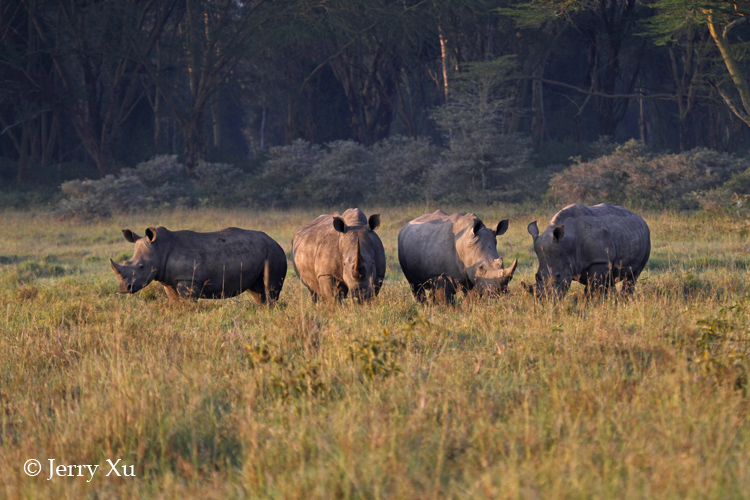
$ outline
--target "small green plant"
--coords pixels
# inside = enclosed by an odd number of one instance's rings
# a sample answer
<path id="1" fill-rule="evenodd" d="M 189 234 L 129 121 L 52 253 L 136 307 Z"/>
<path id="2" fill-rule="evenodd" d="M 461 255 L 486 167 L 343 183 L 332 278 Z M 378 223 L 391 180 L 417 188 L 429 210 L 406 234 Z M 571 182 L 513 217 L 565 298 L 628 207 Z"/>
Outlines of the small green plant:
<path id="1" fill-rule="evenodd" d="M 389 329 L 384 329 L 383 334 L 380 338 L 370 338 L 363 340 L 355 340 L 353 344 L 349 347 L 351 360 L 358 364 L 361 373 L 366 377 L 371 379 L 377 376 L 386 377 L 402 372 L 399 366 L 393 358 L 407 346 L 404 340 L 391 337 Z"/>
<path id="2" fill-rule="evenodd" d="M 737 232 L 738 230 L 742 236 L 747 236 L 750 231 L 750 194 L 743 194 L 733 193 L 730 200 L 736 205 L 736 213 L 740 220 L 739 225 L 734 228 Z"/>
<path id="3" fill-rule="evenodd" d="M 691 360 L 697 368 L 700 373 L 714 377 L 717 382 L 721 383 L 733 378 L 734 388 L 745 391 L 748 381 L 748 362 L 750 358 L 750 325 L 745 317 L 747 299 L 735 302 L 732 306 L 722 306 L 716 316 L 701 319 L 697 321 L 699 331 L 695 341 Z"/>
<path id="4" fill-rule="evenodd" d="M 270 378 L 269 393 L 287 402 L 292 398 L 306 395 L 318 397 L 325 394 L 327 387 L 320 377 L 320 370 L 317 364 L 309 362 L 298 368 L 292 361 L 281 355 L 273 354 L 277 346 L 263 337 L 262 342 L 253 346 L 246 345 L 246 358 L 251 369 L 257 368 L 263 365 L 270 365 Z"/>
<path id="5" fill-rule="evenodd" d="M 320 379 L 320 369 L 316 364 L 308 363 L 298 369 L 291 363 L 282 363 L 280 366 L 280 372 L 271 376 L 271 391 L 283 400 L 287 402 L 291 397 L 312 396 L 318 397 L 326 393 L 326 384 Z"/>

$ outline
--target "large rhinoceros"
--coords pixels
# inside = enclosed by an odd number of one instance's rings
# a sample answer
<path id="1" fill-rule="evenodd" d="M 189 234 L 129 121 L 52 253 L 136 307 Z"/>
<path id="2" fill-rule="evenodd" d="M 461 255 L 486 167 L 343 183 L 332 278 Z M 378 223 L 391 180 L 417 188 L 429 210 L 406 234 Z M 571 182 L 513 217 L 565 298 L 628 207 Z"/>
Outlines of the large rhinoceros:
<path id="1" fill-rule="evenodd" d="M 586 294 L 606 292 L 619 280 L 623 281 L 623 292 L 632 293 L 638 278 L 647 263 L 650 253 L 650 231 L 644 220 L 639 216 L 622 207 L 603 204 L 589 207 L 574 203 L 559 211 L 541 235 L 535 221 L 529 224 L 528 230 L 533 238 L 534 249 L 539 261 L 535 286 L 524 285 L 530 293 L 540 296 L 546 295 L 551 289 L 558 296 L 565 295 L 572 281 L 578 281 L 586 286 Z"/>
<path id="2" fill-rule="evenodd" d="M 273 303 L 278 299 L 287 271 L 286 255 L 278 243 L 263 232 L 231 228 L 215 232 L 171 231 L 164 227 L 146 229 L 144 238 L 127 229 L 122 230 L 126 240 L 135 244 L 134 257 L 120 266 L 110 259 L 111 266 L 119 281 L 118 293 L 135 293 L 153 281 L 161 282 L 170 298 L 228 298 L 248 290 L 258 303 Z"/>
<path id="3" fill-rule="evenodd" d="M 503 267 L 503 261 L 498 254 L 496 237 L 505 233 L 508 227 L 508 220 L 501 220 L 494 229 L 487 228 L 475 214 L 447 214 L 440 210 L 413 219 L 401 229 L 398 236 L 398 254 L 400 265 L 416 299 L 420 301 L 425 301 L 427 290 L 434 289 L 433 299 L 450 303 L 458 289 L 467 290 L 475 288 L 482 294 L 495 294 L 506 291 L 517 265 L 517 260 L 507 269 Z"/>
<path id="4" fill-rule="evenodd" d="M 319 297 L 324 299 L 337 298 L 341 300 L 349 295 L 358 300 L 368 300 L 378 293 L 382 285 L 386 269 L 386 261 L 384 247 L 378 235 L 374 231 L 380 226 L 380 215 L 372 214 L 368 219 L 360 209 L 347 209 L 343 215 L 337 212 L 332 214 L 322 215 L 297 230 L 292 239 L 292 259 L 295 270 L 303 283 L 311 292 L 313 301 L 317 302 Z"/>

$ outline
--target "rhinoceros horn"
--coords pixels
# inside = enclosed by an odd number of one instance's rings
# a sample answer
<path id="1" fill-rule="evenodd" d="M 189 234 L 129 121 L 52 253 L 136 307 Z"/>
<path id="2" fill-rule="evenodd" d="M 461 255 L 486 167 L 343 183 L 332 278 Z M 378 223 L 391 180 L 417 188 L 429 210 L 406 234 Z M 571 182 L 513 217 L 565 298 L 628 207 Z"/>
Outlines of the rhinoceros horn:
<path id="1" fill-rule="evenodd" d="M 360 244 L 359 239 L 357 239 L 356 248 L 356 256 L 354 264 L 354 273 L 357 278 L 360 274 L 361 256 Z"/>
<path id="2" fill-rule="evenodd" d="M 517 265 L 517 259 L 515 259 L 513 263 L 509 269 L 507 275 L 510 277 L 512 277 L 516 269 Z"/>
<path id="3" fill-rule="evenodd" d="M 111 259 L 110 260 L 111 268 L 118 278 L 122 279 L 122 266 L 121 266 L 117 264 Z"/>

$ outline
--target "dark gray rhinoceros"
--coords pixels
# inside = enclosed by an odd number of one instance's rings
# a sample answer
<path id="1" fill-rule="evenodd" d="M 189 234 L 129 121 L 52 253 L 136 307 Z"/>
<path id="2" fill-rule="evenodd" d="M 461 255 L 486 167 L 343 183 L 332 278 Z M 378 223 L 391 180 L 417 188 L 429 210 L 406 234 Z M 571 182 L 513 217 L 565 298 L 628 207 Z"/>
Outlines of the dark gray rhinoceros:
<path id="1" fill-rule="evenodd" d="M 310 291 L 314 302 L 320 297 L 324 299 L 337 298 L 341 300 L 349 295 L 358 300 L 368 300 L 378 293 L 382 285 L 386 268 L 386 261 L 384 248 L 380 239 L 374 231 L 379 227 L 380 219 L 379 214 L 373 214 L 368 219 L 360 209 L 349 209 L 342 214 L 337 213 L 322 215 L 302 227 L 295 233 L 292 243 L 292 259 L 295 270 L 303 283 Z"/>
<path id="2" fill-rule="evenodd" d="M 440 210 L 413 219 L 401 229 L 398 236 L 398 256 L 401 267 L 415 297 L 420 301 L 425 301 L 427 290 L 434 289 L 433 299 L 450 302 L 458 289 L 468 290 L 476 287 L 481 294 L 495 294 L 506 291 L 517 265 L 517 260 L 507 269 L 503 267 L 503 261 L 498 254 L 496 237 L 505 233 L 508 227 L 508 220 L 501 220 L 494 229 L 487 228 L 475 214 L 454 214 L 450 216 Z"/>
<path id="3" fill-rule="evenodd" d="M 563 208 L 553 217 L 545 231 L 540 234 L 535 220 L 527 228 L 533 239 L 534 249 L 539 261 L 535 287 L 524 285 L 529 292 L 541 297 L 551 290 L 558 296 L 564 296 L 573 280 L 585 285 L 587 294 L 606 292 L 619 280 L 623 281 L 623 293 L 632 293 L 638 278 L 647 263 L 650 253 L 650 234 L 648 226 L 641 217 L 622 207 L 602 204 L 591 207 L 575 204 Z"/>
<path id="4" fill-rule="evenodd" d="M 287 271 L 286 255 L 279 244 L 263 232 L 231 228 L 215 232 L 171 231 L 164 227 L 147 229 L 143 238 L 128 229 L 122 230 L 126 240 L 135 244 L 134 257 L 120 266 L 110 259 L 111 266 L 119 280 L 118 293 L 135 293 L 153 281 L 161 282 L 170 298 L 228 298 L 248 290 L 258 303 L 273 303 L 278 299 Z"/>

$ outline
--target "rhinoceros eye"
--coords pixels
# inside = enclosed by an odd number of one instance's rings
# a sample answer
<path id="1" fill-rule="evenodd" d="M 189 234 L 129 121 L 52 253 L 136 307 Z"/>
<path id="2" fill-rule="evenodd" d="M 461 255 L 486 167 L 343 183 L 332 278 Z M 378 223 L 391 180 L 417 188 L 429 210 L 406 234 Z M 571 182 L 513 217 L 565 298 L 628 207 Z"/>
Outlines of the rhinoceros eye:
<path id="1" fill-rule="evenodd" d="M 139 264 L 138 268 L 139 267 L 141 269 L 145 268 L 144 267 L 144 266 L 143 264 Z"/>

